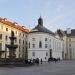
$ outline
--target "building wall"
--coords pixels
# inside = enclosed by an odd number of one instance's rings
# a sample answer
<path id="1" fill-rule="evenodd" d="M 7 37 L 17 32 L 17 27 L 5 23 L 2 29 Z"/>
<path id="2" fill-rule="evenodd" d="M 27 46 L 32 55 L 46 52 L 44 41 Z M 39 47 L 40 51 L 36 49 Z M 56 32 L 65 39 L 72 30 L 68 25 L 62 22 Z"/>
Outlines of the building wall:
<path id="1" fill-rule="evenodd" d="M 28 45 L 30 41 L 30 49 L 28 46 L 28 56 L 29 60 L 30 58 L 34 59 L 32 58 L 36 59 L 34 58 L 40 58 L 41 60 L 41 57 L 44 61 L 46 59 L 47 61 L 48 57 L 47 55 L 46 57 L 46 52 L 49 52 L 49 43 L 48 45 L 49 41 L 49 35 L 47 34 L 41 34 L 37 33 L 39 34 L 30 33 L 28 36 Z M 42 48 L 39 48 L 39 44 L 40 40 L 42 44 Z M 35 48 L 33 48 L 33 44 L 35 44 Z M 47 44 L 47 48 L 45 48 L 45 44 Z M 35 56 L 33 56 L 33 52 L 35 52 Z M 45 41 L 45 38 L 47 38 L 47 41 Z M 34 39 L 35 37 L 35 41 Z M 48 53 L 48 55 L 49 55 L 49 54 Z"/>
<path id="2" fill-rule="evenodd" d="M 75 59 L 75 37 L 67 37 L 67 55 L 68 53 L 67 59 Z"/>
<path id="3" fill-rule="evenodd" d="M 63 54 L 63 59 L 67 59 L 68 57 L 68 49 L 67 40 L 67 36 L 64 36 L 63 38 L 64 42 L 63 40 L 64 47 L 63 45 L 64 50 L 63 52 L 64 56 Z"/>
<path id="4" fill-rule="evenodd" d="M 9 38 L 11 35 L 11 30 L 13 30 L 15 35 L 17 38 L 17 40 L 15 42 L 16 45 L 17 43 L 18 47 L 16 50 L 16 58 L 23 58 L 21 57 L 25 58 L 25 54 L 26 46 L 25 48 L 26 40 L 26 33 L 20 30 L 15 28 L 15 27 L 12 26 L 12 27 L 3 23 L 0 22 L 0 34 L 2 34 L 2 39 L 0 39 L 0 43 L 2 43 L 2 50 L 0 51 L 5 51 L 1 54 L 1 58 L 6 58 L 4 57 L 8 58 L 9 54 L 9 52 L 8 48 L 5 47 L 6 44 L 10 44 L 10 39 Z M 6 37 L 7 35 L 7 39 L 6 41 Z M 7 31 L 6 29 L 7 27 Z M 19 40 L 20 40 L 20 41 L 19 42 Z M 24 42 L 23 43 L 23 41 L 24 41 Z"/>
<path id="5" fill-rule="evenodd" d="M 64 43 L 64 59 L 70 59 L 68 60 L 75 59 L 75 36 L 71 36 L 67 37 L 69 36 L 65 36 L 63 37 Z"/>
<path id="6" fill-rule="evenodd" d="M 47 33 L 41 33 L 43 32 L 37 33 L 39 32 L 35 33 L 29 33 L 28 38 L 28 58 L 30 59 L 34 59 L 38 58 L 41 59 L 42 57 L 43 61 L 47 61 L 50 56 L 50 49 L 52 49 L 52 57 L 57 58 L 61 57 L 59 58 L 62 59 L 62 55 L 63 45 L 63 41 L 58 38 L 54 37 L 54 36 Z M 39 44 L 40 40 L 42 43 L 42 48 L 39 48 Z M 47 44 L 47 48 L 45 48 L 45 44 Z M 35 44 L 35 46 L 33 49 L 33 44 Z M 47 38 L 47 41 L 45 41 L 45 38 Z M 30 46 L 29 48 L 29 44 L 30 42 Z M 35 39 L 34 40 L 34 38 L 35 38 Z"/>
<path id="7" fill-rule="evenodd" d="M 58 39 L 54 38 L 54 41 L 53 46 L 54 44 L 53 51 L 53 57 L 55 58 L 59 58 L 59 56 L 61 60 L 63 58 L 62 54 L 63 50 L 63 40 Z"/>

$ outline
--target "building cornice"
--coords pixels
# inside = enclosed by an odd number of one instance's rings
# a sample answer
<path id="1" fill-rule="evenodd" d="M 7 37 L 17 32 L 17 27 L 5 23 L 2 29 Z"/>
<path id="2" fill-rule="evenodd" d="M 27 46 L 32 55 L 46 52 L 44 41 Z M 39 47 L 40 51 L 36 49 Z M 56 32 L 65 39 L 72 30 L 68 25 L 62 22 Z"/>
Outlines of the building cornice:
<path id="1" fill-rule="evenodd" d="M 20 25 L 15 22 L 14 23 L 10 21 L 5 18 L 0 18 L 0 23 L 2 23 L 9 26 L 17 29 L 23 31 L 21 32 L 29 33 L 29 30 L 26 28 Z"/>

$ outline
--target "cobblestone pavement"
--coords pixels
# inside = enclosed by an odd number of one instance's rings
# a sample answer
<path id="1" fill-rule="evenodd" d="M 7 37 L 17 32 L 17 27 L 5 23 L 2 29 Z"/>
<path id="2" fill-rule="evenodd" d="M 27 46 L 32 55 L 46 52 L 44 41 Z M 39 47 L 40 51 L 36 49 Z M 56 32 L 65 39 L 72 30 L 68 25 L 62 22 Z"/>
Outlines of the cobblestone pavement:
<path id="1" fill-rule="evenodd" d="M 75 61 L 61 61 L 57 63 L 51 62 L 52 63 L 44 62 L 43 63 L 43 64 L 31 66 L 29 67 L 10 67 L 6 68 L 8 67 L 3 68 L 5 67 L 0 67 L 0 75 L 75 75 Z"/>

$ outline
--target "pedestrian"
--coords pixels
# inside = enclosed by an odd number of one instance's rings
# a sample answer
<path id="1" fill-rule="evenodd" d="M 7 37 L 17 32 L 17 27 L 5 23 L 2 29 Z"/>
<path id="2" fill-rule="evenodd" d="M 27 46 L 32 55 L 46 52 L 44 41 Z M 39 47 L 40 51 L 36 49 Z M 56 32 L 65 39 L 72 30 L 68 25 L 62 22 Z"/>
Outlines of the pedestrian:
<path id="1" fill-rule="evenodd" d="M 41 65 L 42 63 L 42 57 L 41 59 Z"/>

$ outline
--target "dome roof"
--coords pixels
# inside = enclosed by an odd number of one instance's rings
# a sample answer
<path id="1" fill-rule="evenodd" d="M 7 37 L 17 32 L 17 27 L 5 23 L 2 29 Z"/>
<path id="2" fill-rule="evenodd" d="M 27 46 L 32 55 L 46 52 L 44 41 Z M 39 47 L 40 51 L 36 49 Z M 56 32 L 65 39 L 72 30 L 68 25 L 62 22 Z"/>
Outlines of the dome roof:
<path id="1" fill-rule="evenodd" d="M 37 27 L 33 28 L 31 32 L 42 32 L 52 34 L 54 35 L 54 33 L 43 26 L 35 26 Z"/>
<path id="2" fill-rule="evenodd" d="M 54 33 L 43 26 L 43 19 L 40 17 L 38 20 L 38 25 L 34 28 L 32 29 L 30 33 L 37 32 L 41 32 L 48 33 L 54 35 L 56 35 Z"/>

